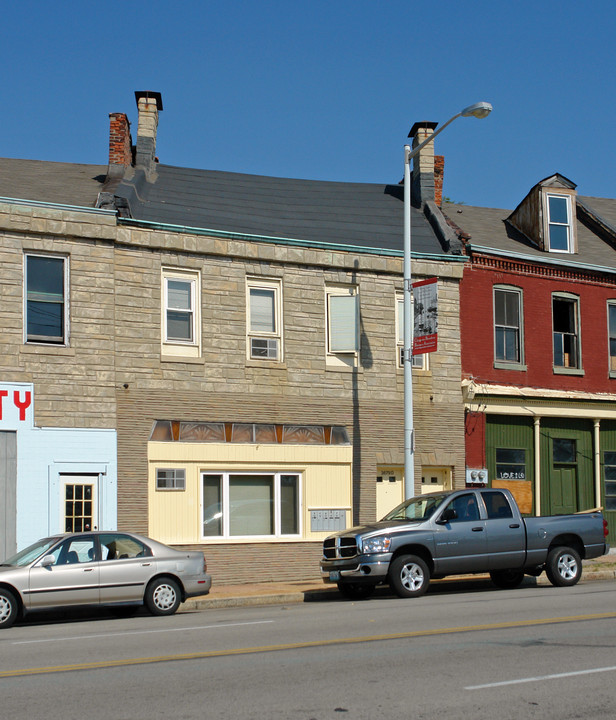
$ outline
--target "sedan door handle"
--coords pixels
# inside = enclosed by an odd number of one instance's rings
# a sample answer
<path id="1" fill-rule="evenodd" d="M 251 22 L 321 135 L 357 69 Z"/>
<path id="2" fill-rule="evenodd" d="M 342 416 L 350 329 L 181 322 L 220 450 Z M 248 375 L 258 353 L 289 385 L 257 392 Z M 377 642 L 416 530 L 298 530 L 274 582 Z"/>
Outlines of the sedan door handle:
<path id="1" fill-rule="evenodd" d="M 483 527 L 481 526 L 477 527 L 473 527 L 472 530 L 474 532 L 479 532 L 483 531 Z"/>
<path id="2" fill-rule="evenodd" d="M 92 572 L 93 570 L 93 568 L 84 568 L 83 571 L 86 572 Z"/>
<path id="3" fill-rule="evenodd" d="M 152 564 L 149 562 L 147 563 L 142 563 L 142 566 L 144 567 L 148 567 Z"/>
<path id="4" fill-rule="evenodd" d="M 516 529 L 520 527 L 520 525 L 516 523 L 509 525 L 509 528 L 514 529 Z"/>

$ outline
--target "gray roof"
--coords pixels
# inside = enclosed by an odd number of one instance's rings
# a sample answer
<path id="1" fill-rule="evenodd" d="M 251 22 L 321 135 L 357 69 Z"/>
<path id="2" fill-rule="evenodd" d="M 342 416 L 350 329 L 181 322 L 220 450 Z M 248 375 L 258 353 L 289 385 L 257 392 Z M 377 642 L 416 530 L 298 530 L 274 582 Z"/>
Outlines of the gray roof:
<path id="1" fill-rule="evenodd" d="M 471 248 L 490 248 L 497 253 L 518 254 L 544 262 L 571 265 L 582 265 L 605 269 L 611 272 L 616 271 L 616 251 L 606 238 L 592 229 L 578 218 L 577 223 L 578 251 L 575 255 L 547 253 L 541 250 L 505 221 L 511 214 L 511 210 L 480 207 L 443 203 L 443 211 L 462 231 L 470 236 L 469 244 Z M 616 229 L 616 200 L 612 199 L 578 196 L 581 202 L 608 225 Z"/>
<path id="2" fill-rule="evenodd" d="M 366 184 L 279 178 L 218 171 L 198 170 L 158 164 L 154 182 L 148 182 L 142 170 L 136 170 L 131 179 L 125 178 L 115 190 L 115 196 L 127 200 L 131 218 L 145 221 L 250 235 L 403 251 L 403 187 L 399 185 Z M 444 251 L 422 211 L 412 208 L 412 248 L 414 253 L 445 255 Z"/>
<path id="3" fill-rule="evenodd" d="M 84 207 L 95 207 L 107 172 L 107 165 L 89 165 L 6 158 L 0 158 L 0 197 L 29 200 Z"/>

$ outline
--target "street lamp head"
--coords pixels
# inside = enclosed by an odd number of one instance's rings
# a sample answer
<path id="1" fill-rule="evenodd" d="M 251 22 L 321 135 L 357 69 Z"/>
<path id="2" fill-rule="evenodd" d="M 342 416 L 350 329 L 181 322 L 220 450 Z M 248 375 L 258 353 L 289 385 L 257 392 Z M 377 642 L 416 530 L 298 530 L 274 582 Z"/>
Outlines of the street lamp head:
<path id="1" fill-rule="evenodd" d="M 461 111 L 460 115 L 463 117 L 467 117 L 472 116 L 481 119 L 487 117 L 492 110 L 492 105 L 488 102 L 483 101 L 474 104 L 468 107 Z"/>

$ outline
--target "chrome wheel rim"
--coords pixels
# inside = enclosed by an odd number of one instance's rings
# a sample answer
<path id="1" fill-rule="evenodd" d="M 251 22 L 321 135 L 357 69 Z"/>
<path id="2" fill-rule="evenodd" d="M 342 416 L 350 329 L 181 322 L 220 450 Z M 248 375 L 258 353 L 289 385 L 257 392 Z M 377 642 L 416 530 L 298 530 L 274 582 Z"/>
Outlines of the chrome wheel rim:
<path id="1" fill-rule="evenodd" d="M 12 611 L 12 606 L 9 600 L 6 596 L 0 596 L 0 624 L 5 622 L 10 616 Z"/>
<path id="2" fill-rule="evenodd" d="M 173 587 L 168 584 L 162 584 L 157 586 L 153 594 L 153 599 L 155 606 L 161 610 L 168 610 L 173 607 L 176 601 L 176 593 Z"/>
<path id="3" fill-rule="evenodd" d="M 400 578 L 403 587 L 408 591 L 416 591 L 420 589 L 424 582 L 424 574 L 422 568 L 415 563 L 409 563 L 404 565 L 401 571 Z"/>
<path id="4" fill-rule="evenodd" d="M 571 554 L 562 554 L 558 560 L 558 571 L 561 577 L 566 580 L 573 580 L 576 576 L 578 567 L 576 559 Z"/>

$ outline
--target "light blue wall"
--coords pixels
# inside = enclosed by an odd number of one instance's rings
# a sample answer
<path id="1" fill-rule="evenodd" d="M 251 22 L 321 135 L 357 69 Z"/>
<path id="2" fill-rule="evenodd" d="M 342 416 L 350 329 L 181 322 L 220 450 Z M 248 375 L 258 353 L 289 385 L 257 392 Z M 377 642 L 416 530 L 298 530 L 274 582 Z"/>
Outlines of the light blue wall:
<path id="1" fill-rule="evenodd" d="M 98 475 L 98 495 L 96 499 L 98 512 L 97 525 L 98 529 L 117 529 L 117 435 L 115 429 L 65 428 L 36 428 L 33 423 L 34 390 L 32 384 L 16 383 L 0 383 L 0 392 L 7 391 L 1 398 L 0 429 L 17 431 L 17 503 L 16 536 L 18 550 L 46 535 L 63 531 L 62 484 L 61 477 L 62 473 L 89 474 Z M 28 391 L 32 400 L 31 405 L 20 412 L 13 401 L 15 392 L 19 393 L 18 400 L 23 406 Z"/>

